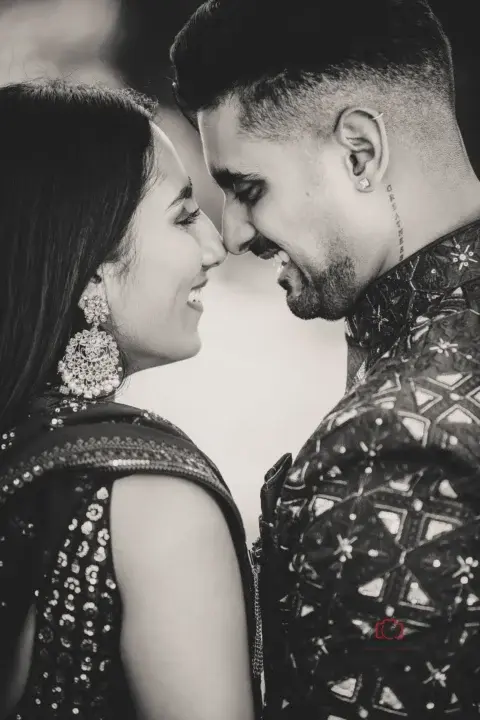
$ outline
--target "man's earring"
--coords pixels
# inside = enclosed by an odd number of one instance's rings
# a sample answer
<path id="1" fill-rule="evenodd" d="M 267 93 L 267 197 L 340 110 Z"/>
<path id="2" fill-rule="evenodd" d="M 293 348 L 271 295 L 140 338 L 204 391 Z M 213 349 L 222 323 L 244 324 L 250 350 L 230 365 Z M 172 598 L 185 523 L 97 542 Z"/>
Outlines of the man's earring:
<path id="1" fill-rule="evenodd" d="M 107 321 L 109 314 L 109 309 L 106 300 L 99 295 L 81 299 L 80 306 L 84 312 L 86 320 L 92 327 L 76 334 L 69 341 L 63 359 L 59 362 L 58 369 L 63 382 L 60 391 L 65 394 L 71 394 L 89 399 L 110 395 L 120 385 L 123 373 L 123 369 L 120 362 L 120 353 L 117 343 L 111 334 L 99 329 L 99 325 Z"/>
<path id="2" fill-rule="evenodd" d="M 360 189 L 364 190 L 370 187 L 370 181 L 366 178 L 362 178 L 359 183 L 359 185 Z"/>

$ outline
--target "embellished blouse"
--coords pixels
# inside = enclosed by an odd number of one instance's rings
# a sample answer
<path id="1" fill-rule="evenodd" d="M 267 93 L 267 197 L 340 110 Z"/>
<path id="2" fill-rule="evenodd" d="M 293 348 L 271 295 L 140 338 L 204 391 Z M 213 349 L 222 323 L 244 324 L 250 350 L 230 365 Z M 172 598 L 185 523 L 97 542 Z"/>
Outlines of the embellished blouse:
<path id="1" fill-rule="evenodd" d="M 188 479 L 210 490 L 218 500 L 230 528 L 243 580 L 252 663 L 252 677 L 258 714 L 260 718 L 259 680 L 262 668 L 260 626 L 256 613 L 256 585 L 246 546 L 243 525 L 235 503 L 216 466 L 177 428 L 154 415 L 114 403 L 82 403 L 57 399 L 44 401 L 21 427 L 3 435 L 0 462 L 0 684 L 7 677 L 18 638 L 31 605 L 36 605 L 36 626 L 30 670 L 22 696 L 7 720 L 61 719 L 112 720 L 120 717 L 132 720 L 136 715 L 120 656 L 122 608 L 113 565 L 109 516 L 112 487 L 115 479 L 136 473 L 166 474 Z"/>
<path id="2" fill-rule="evenodd" d="M 311 720 L 472 718 L 480 715 L 480 340 L 480 226 L 477 222 L 431 244 L 374 282 L 359 301 L 346 323 L 350 355 L 349 389 L 340 403 L 323 421 L 294 460 L 288 454 L 268 473 L 262 494 L 261 542 L 257 545 L 263 618 L 266 688 L 266 717 Z"/>

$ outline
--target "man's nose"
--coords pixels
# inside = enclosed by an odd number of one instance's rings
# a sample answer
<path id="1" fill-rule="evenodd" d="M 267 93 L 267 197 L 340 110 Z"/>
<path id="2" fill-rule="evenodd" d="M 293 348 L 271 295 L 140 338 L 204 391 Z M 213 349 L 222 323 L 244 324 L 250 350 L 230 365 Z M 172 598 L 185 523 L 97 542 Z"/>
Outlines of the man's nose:
<path id="1" fill-rule="evenodd" d="M 223 242 L 226 248 L 231 254 L 239 255 L 248 252 L 249 248 L 256 235 L 255 228 L 244 215 L 241 208 L 234 208 L 225 206 L 223 214 L 222 225 Z"/>

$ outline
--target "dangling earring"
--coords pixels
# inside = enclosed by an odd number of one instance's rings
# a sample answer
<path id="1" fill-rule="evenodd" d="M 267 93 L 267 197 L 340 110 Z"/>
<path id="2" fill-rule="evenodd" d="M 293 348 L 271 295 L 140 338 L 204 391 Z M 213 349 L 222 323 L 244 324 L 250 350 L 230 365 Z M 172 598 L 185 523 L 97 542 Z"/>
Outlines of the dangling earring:
<path id="1" fill-rule="evenodd" d="M 74 335 L 70 340 L 67 346 L 64 358 L 59 362 L 58 369 L 64 384 L 60 389 L 61 393 L 82 396 L 88 399 L 109 395 L 119 386 L 122 378 L 123 369 L 120 363 L 120 353 L 115 339 L 108 333 L 99 329 L 99 325 L 107 321 L 109 313 L 108 303 L 99 294 L 88 298 L 82 298 L 80 305 L 84 312 L 87 322 L 93 326 Z"/>

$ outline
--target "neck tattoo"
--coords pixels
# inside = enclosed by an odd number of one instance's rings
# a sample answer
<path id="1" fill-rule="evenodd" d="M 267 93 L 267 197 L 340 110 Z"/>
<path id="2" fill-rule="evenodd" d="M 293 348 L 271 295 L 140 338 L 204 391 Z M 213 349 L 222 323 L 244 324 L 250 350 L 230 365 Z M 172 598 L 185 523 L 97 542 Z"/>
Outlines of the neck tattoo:
<path id="1" fill-rule="evenodd" d="M 397 205 L 395 196 L 393 190 L 392 185 L 388 185 L 386 189 L 388 194 L 390 203 L 393 210 L 399 244 L 399 262 L 402 262 L 404 259 L 404 232 L 401 220 L 397 210 Z"/>

